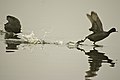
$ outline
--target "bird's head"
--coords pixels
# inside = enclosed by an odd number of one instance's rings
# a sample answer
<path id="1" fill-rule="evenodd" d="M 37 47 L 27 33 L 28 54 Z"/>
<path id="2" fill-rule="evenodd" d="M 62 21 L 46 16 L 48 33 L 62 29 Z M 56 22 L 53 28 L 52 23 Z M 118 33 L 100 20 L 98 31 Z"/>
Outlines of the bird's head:
<path id="1" fill-rule="evenodd" d="M 115 28 L 111 28 L 108 32 L 110 33 L 114 32 L 118 32 Z"/>

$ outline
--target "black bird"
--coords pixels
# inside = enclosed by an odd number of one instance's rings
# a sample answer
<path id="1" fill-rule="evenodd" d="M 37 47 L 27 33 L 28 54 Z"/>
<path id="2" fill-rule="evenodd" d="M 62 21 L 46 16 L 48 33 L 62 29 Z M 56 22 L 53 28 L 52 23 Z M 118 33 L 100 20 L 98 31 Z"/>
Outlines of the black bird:
<path id="1" fill-rule="evenodd" d="M 12 16 L 10 16 L 8 15 L 6 19 L 7 19 L 8 22 L 5 24 L 3 25 L 5 26 L 4 29 L 8 32 L 17 33 L 21 33 L 21 26 L 20 21 L 16 18 Z"/>
<path id="2" fill-rule="evenodd" d="M 113 28 L 108 31 L 104 31 L 103 28 L 102 23 L 99 18 L 96 12 L 92 11 L 90 16 L 90 14 L 87 14 L 88 19 L 89 19 L 92 24 L 92 26 L 89 30 L 93 32 L 93 33 L 89 35 L 86 37 L 85 38 L 85 39 L 77 42 L 77 44 L 81 44 L 80 43 L 85 41 L 86 39 L 90 39 L 88 40 L 95 42 L 93 44 L 95 45 L 96 42 L 102 40 L 110 35 L 110 33 L 115 32 L 117 32 L 115 28 Z"/>

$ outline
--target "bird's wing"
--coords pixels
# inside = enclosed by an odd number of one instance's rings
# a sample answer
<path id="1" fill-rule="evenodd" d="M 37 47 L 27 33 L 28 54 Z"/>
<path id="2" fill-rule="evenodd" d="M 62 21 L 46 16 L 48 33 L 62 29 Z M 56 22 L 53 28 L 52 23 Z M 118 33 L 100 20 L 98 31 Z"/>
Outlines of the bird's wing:
<path id="1" fill-rule="evenodd" d="M 88 13 L 87 16 L 90 21 L 91 21 L 92 25 L 92 26 L 89 30 L 94 32 L 94 33 L 98 32 L 103 31 L 103 27 L 101 22 L 97 14 L 98 13 L 96 13 L 92 11 L 90 16 Z"/>
<path id="2" fill-rule="evenodd" d="M 100 19 L 97 14 L 98 13 L 96 13 L 92 11 L 91 14 L 92 18 L 96 23 L 97 24 L 100 31 L 103 31 L 103 28 L 102 23 Z"/>
<path id="3" fill-rule="evenodd" d="M 91 21 L 92 25 L 92 26 L 89 30 L 94 32 L 94 33 L 98 32 L 98 27 L 95 21 L 93 20 L 91 15 L 87 14 L 88 19 Z"/>

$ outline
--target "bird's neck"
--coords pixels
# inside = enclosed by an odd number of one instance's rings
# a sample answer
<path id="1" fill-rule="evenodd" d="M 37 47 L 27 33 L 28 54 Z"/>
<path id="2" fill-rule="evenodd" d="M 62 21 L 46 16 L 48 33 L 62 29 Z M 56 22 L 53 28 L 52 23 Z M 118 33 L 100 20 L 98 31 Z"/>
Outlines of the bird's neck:
<path id="1" fill-rule="evenodd" d="M 108 33 L 109 34 L 113 32 L 114 31 L 109 30 Z"/>

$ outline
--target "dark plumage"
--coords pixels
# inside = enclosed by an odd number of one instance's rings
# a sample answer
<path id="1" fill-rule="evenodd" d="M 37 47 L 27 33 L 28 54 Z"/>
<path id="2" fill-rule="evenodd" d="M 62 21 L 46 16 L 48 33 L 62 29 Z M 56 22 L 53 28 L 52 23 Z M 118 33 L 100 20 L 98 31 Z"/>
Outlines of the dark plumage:
<path id="1" fill-rule="evenodd" d="M 4 27 L 7 32 L 20 33 L 21 33 L 21 26 L 20 21 L 16 18 L 12 16 L 7 16 L 7 18 L 8 22 L 5 24 L 3 25 L 6 27 Z"/>
<path id="2" fill-rule="evenodd" d="M 104 31 L 103 28 L 102 23 L 99 18 L 97 14 L 98 13 L 96 13 L 92 11 L 90 16 L 88 13 L 87 16 L 88 18 L 92 24 L 92 26 L 89 30 L 93 32 L 93 33 L 89 35 L 83 40 L 77 42 L 78 44 L 85 41 L 86 39 L 90 39 L 89 40 L 94 42 L 94 44 L 98 41 L 102 40 L 110 35 L 110 33 L 115 32 L 117 32 L 115 28 L 113 28 L 108 31 Z"/>

